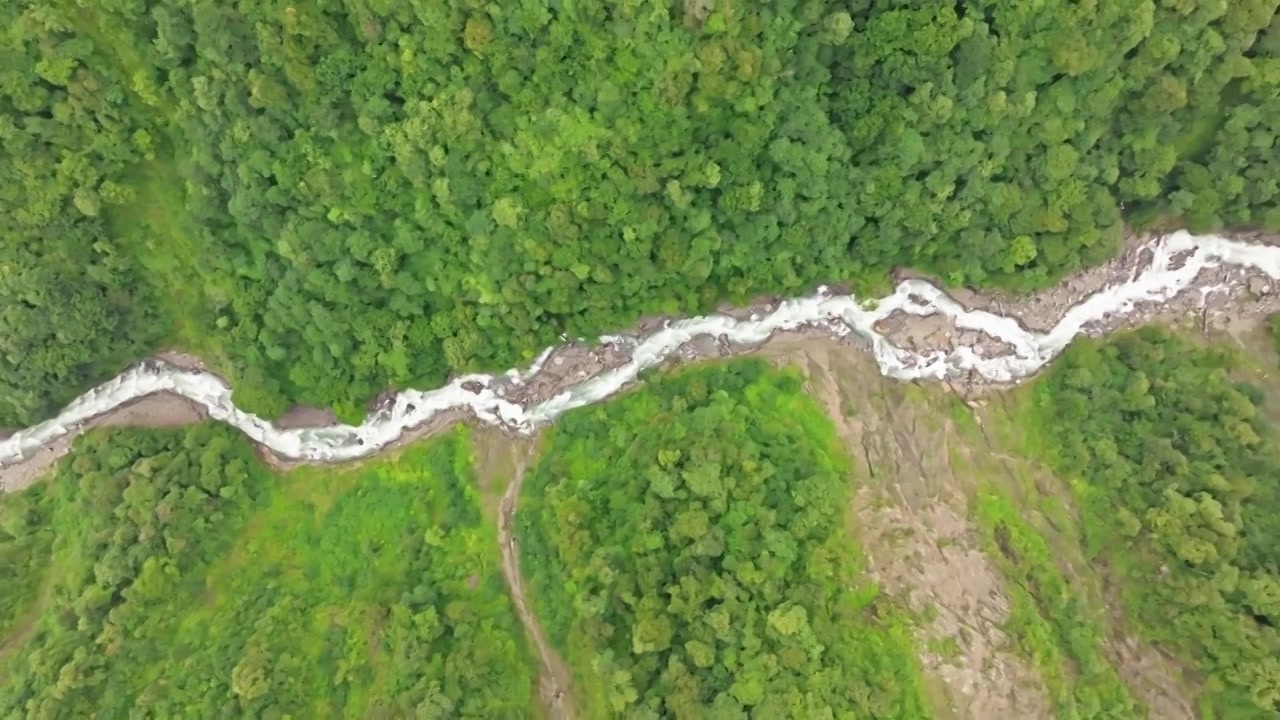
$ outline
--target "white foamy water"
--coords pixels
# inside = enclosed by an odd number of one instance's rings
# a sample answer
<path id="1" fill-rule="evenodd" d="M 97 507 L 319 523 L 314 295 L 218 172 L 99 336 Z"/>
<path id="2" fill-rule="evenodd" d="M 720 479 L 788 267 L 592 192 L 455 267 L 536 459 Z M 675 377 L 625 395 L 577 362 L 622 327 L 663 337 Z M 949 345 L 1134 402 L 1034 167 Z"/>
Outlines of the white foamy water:
<path id="1" fill-rule="evenodd" d="M 538 373 L 554 348 L 548 349 L 528 368 L 495 375 L 470 374 L 432 391 L 407 390 L 359 426 L 340 425 L 322 428 L 282 429 L 233 405 L 230 388 L 218 377 L 162 364 L 138 366 L 85 393 L 54 418 L 16 433 L 0 444 L 0 465 L 18 462 L 91 419 L 141 397 L 158 392 L 173 392 L 206 407 L 211 417 L 230 424 L 283 457 L 325 462 L 349 460 L 374 454 L 395 441 L 405 431 L 449 410 L 469 409 L 480 421 L 528 433 L 565 412 L 609 398 L 646 369 L 659 364 L 690 340 L 702 335 L 725 336 L 734 343 L 751 346 L 761 343 L 777 332 L 808 326 L 823 326 L 839 337 L 854 332 L 867 340 L 883 375 L 902 380 L 942 379 L 971 371 L 995 383 L 1018 380 L 1039 371 L 1091 322 L 1132 311 L 1139 302 L 1165 302 L 1190 287 L 1201 271 L 1225 265 L 1252 267 L 1280 280 L 1280 247 L 1256 245 L 1217 236 L 1194 236 L 1181 231 L 1149 243 L 1154 259 L 1149 267 L 1126 281 L 1098 292 L 1078 303 L 1047 333 L 1030 332 L 1012 318 L 964 307 L 925 280 L 905 280 L 892 294 L 871 305 L 850 296 L 832 296 L 823 289 L 813 296 L 788 300 L 766 316 L 743 321 L 718 314 L 679 320 L 642 339 L 607 335 L 601 342 L 620 344 L 630 350 L 631 362 L 576 384 L 555 397 L 526 407 L 505 399 L 495 392 L 500 380 L 509 386 L 522 384 Z M 895 347 L 875 330 L 875 324 L 899 310 L 918 316 L 942 314 L 961 328 L 980 331 L 1013 347 L 1013 354 L 985 358 L 970 347 L 923 354 Z M 1174 269 L 1173 257 L 1190 251 L 1183 265 Z"/>

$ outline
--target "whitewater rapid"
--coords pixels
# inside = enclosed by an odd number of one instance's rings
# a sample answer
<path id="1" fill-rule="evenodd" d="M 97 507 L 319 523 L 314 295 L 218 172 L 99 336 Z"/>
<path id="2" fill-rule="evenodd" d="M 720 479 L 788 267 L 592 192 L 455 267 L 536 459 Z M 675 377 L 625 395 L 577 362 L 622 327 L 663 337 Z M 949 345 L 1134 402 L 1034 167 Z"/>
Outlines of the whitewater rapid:
<path id="1" fill-rule="evenodd" d="M 555 348 L 549 348 L 528 368 L 495 375 L 470 374 L 432 391 L 405 390 L 359 426 L 337 425 L 320 428 L 281 429 L 233 404 L 229 385 L 212 374 L 181 369 L 164 363 L 136 366 L 79 397 L 56 417 L 23 430 L 0 442 L 0 466 L 20 462 L 61 436 L 79 429 L 85 422 L 139 398 L 161 392 L 175 393 L 205 407 L 210 417 L 228 423 L 284 458 L 322 462 L 350 460 L 375 454 L 398 439 L 406 430 L 424 424 L 446 410 L 470 410 L 481 422 L 529 434 L 564 413 L 609 398 L 645 370 L 659 364 L 686 343 L 699 336 L 725 337 L 737 345 L 756 346 L 778 332 L 813 326 L 827 328 L 835 337 L 855 333 L 866 339 L 883 375 L 900 380 L 942 379 L 972 372 L 992 382 L 1013 382 L 1038 372 L 1066 347 L 1089 323 L 1132 311 L 1139 302 L 1166 302 L 1190 287 L 1202 271 L 1226 265 L 1250 267 L 1280 280 L 1280 247 L 1258 245 L 1218 236 L 1195 236 L 1182 231 L 1148 242 L 1153 261 L 1126 281 L 1101 290 L 1071 307 L 1047 334 L 1029 331 L 1013 318 L 964 307 L 931 283 L 913 279 L 900 283 L 894 293 L 874 303 L 863 303 L 851 295 L 834 296 L 823 287 L 812 296 L 784 301 L 771 313 L 742 321 L 719 314 L 679 320 L 646 337 L 606 336 L 600 342 L 622 345 L 631 357 L 628 363 L 585 380 L 551 398 L 526 407 L 501 397 L 498 388 L 519 386 L 538 373 Z M 877 323 L 899 310 L 917 316 L 940 314 L 951 319 L 957 327 L 979 331 L 1010 345 L 1012 354 L 986 358 L 970 346 L 923 354 L 894 346 L 874 329 Z M 1174 257 L 1189 252 L 1179 265 Z"/>

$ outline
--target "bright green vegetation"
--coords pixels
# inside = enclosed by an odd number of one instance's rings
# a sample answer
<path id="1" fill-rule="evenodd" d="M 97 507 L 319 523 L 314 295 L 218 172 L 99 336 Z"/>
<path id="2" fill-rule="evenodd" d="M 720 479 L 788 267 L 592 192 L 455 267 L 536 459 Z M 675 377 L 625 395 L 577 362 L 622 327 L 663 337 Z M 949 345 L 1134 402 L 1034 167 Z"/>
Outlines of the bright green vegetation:
<path id="1" fill-rule="evenodd" d="M 1038 530 L 1024 518 L 1024 510 L 996 491 L 986 491 L 977 497 L 972 508 L 983 536 L 986 552 L 1000 567 L 1008 582 L 1005 588 L 1012 605 L 1005 629 L 1035 664 L 1047 686 L 1056 716 L 1064 720 L 1142 718 L 1148 717 L 1137 706 L 1100 645 L 1107 638 L 1103 628 L 1091 613 L 1089 598 L 1062 573 L 1052 548 Z"/>
<path id="2" fill-rule="evenodd" d="M 241 718 L 532 718 L 534 673 L 498 569 L 496 530 L 481 517 L 474 494 L 465 433 L 409 450 L 398 458 L 349 470 L 304 470 L 280 479 L 263 470 L 246 443 L 224 428 L 207 425 L 184 431 L 95 433 L 80 440 L 46 492 L 0 497 L 5 532 L 12 533 L 25 506 L 29 526 L 52 535 L 52 589 L 31 636 L 10 652 L 0 687 L 0 718 L 160 717 Z M 5 553 L 5 577 L 23 578 L 28 589 L 40 581 L 21 558 Z"/>
<path id="3" fill-rule="evenodd" d="M 50 516 L 53 504 L 46 486 L 42 484 L 22 494 L 5 497 L 0 506 L 0 567 L 4 568 L 4 580 L 0 585 L 0 639 L 7 637 L 18 629 L 21 620 L 35 604 L 47 573 L 53 535 Z"/>
<path id="4" fill-rule="evenodd" d="M 132 636 L 170 629 L 173 617 L 159 611 L 183 590 L 196 590 L 200 571 L 229 547 L 250 509 L 263 491 L 266 479 L 245 443 L 233 440 L 229 430 L 206 426 L 189 432 L 95 433 L 79 441 L 46 489 L 3 498 L 4 505 L 33 505 L 38 498 L 47 504 L 39 532 L 52 532 L 52 553 L 40 559 L 54 579 L 49 598 L 31 637 L 7 657 L 8 666 L 0 685 L 0 717 L 50 718 L 119 714 L 143 677 L 131 675 L 157 651 L 152 640 L 144 643 Z"/>
<path id="5" fill-rule="evenodd" d="M 1174 650 L 1206 676 L 1205 712 L 1224 718 L 1270 718 L 1280 706 L 1280 575 L 1276 544 L 1280 534 L 1280 454 L 1273 429 L 1260 414 L 1261 391 L 1231 379 L 1236 357 L 1226 350 L 1199 347 L 1150 327 L 1104 344 L 1083 339 L 1068 349 L 1034 391 L 1034 409 L 1024 425 L 1037 431 L 1033 441 L 1054 468 L 1071 480 L 1080 500 L 1086 550 L 1093 559 L 1107 566 L 1131 622 L 1164 647 Z"/>
<path id="6" fill-rule="evenodd" d="M 519 522 L 522 562 L 539 616 L 572 667 L 583 717 L 927 718 L 908 632 L 860 571 L 860 554 L 850 536 L 848 466 L 829 420 L 802 390 L 798 372 L 772 372 L 764 362 L 750 359 L 654 380 L 643 390 L 597 408 L 578 410 L 559 420 L 526 484 Z"/>
<path id="7" fill-rule="evenodd" d="M 298 399 L 359 416 L 366 399 L 390 385 L 434 384 L 453 368 L 509 366 L 567 332 L 586 336 L 624 326 L 644 313 L 706 309 L 717 299 L 803 290 L 821 281 L 871 281 L 895 264 L 925 266 L 954 282 L 1032 286 L 1109 255 L 1122 231 L 1122 207 L 1137 224 L 1170 218 L 1199 229 L 1242 224 L 1280 227 L 1280 162 L 1273 151 L 1280 115 L 1277 0 L 922 3 L 816 0 L 486 4 L 459 0 L 93 0 L 9 0 L 0 11 L 0 422 L 29 422 L 143 349 L 168 341 L 204 352 L 235 379 L 241 403 L 270 415 Z"/>

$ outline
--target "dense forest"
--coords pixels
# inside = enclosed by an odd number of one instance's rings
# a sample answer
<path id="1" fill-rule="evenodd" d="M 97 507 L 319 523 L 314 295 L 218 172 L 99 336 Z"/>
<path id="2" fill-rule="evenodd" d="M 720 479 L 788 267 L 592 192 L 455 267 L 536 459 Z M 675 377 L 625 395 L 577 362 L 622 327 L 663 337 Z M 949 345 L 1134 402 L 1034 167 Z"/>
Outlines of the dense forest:
<path id="1" fill-rule="evenodd" d="M 1232 380 L 1236 357 L 1226 350 L 1195 346 L 1161 329 L 1147 328 L 1104 343 L 1083 339 L 1070 347 L 1035 390 L 1033 445 L 1039 445 L 1052 465 L 1073 482 L 1081 499 L 1086 543 L 1093 559 L 1108 566 L 1131 620 L 1151 638 L 1180 654 L 1206 676 L 1205 702 L 1221 719 L 1273 718 L 1280 707 L 1280 577 L 1276 544 L 1280 534 L 1280 454 L 1273 429 L 1258 409 L 1263 394 L 1257 388 Z"/>
<path id="2" fill-rule="evenodd" d="M 518 521 L 522 560 L 539 616 L 571 665 L 584 718 L 923 718 L 931 715 L 923 704 L 910 634 L 896 622 L 892 608 L 861 573 L 859 554 L 848 527 L 850 492 L 847 463 L 829 420 L 802 390 L 799 372 L 773 372 L 763 361 L 749 360 L 679 373 L 601 407 L 570 412 L 557 425 L 526 482 Z"/>
<path id="3" fill-rule="evenodd" d="M 486 4 L 469 0 L 94 0 L 13 0 L 0 6 L 0 294 L 0 421 L 28 423 L 142 349 L 168 343 L 202 352 L 235 380 L 241 403 L 270 415 L 301 399 L 359 417 L 367 399 L 388 386 L 436 383 L 451 369 L 509 366 L 565 333 L 588 335 L 625 326 L 642 314 L 705 309 L 718 299 L 801 291 L 821 281 L 866 281 L 895 265 L 920 265 L 956 283 L 1034 286 L 1111 254 L 1124 226 L 1172 219 L 1198 230 L 1238 224 L 1280 228 L 1280 167 L 1273 152 L 1280 109 L 1279 0 L 1007 3 L 993 0 L 913 6 L 893 0 L 816 0 Z"/>
<path id="4" fill-rule="evenodd" d="M 16 495 L 0 495 L 0 555 L 6 580 L 0 591 L 0 622 L 6 637 L 0 648 L 0 717 L 10 719 L 113 717 L 284 718 L 410 717 L 427 719 L 532 717 L 534 671 L 498 569 L 496 529 L 481 517 L 475 496 L 464 432 L 406 451 L 401 457 L 345 471 L 303 470 L 282 480 L 264 470 L 245 441 L 226 428 L 204 424 L 186 431 L 98 432 L 82 438 L 50 483 Z M 32 626 L 10 636 L 23 617 Z"/>
<path id="5" fill-rule="evenodd" d="M 90 68 L 94 43 L 88 38 L 59 31 L 52 3 L 6 2 L 0 9 L 0 342 L 0 424 L 27 423 L 81 393 L 84 385 L 113 372 L 164 337 L 158 297 L 152 295 L 131 251 L 121 247 L 103 212 L 104 205 L 126 202 L 132 191 L 121 179 L 141 158 L 138 143 L 148 136 L 133 116 L 141 109 L 105 67 Z"/>

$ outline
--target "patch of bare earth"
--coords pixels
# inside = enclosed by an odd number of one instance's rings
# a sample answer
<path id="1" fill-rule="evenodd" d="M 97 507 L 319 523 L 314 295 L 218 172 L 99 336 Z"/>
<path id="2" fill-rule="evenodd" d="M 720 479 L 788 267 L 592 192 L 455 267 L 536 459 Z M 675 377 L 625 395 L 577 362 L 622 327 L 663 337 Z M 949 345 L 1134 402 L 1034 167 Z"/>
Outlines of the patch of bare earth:
<path id="1" fill-rule="evenodd" d="M 338 420 L 335 413 L 330 409 L 299 405 L 292 408 L 273 423 L 278 429 L 290 429 L 314 427 L 323 427 L 338 424 Z"/>
<path id="2" fill-rule="evenodd" d="M 785 345 L 773 344 L 763 352 L 779 361 L 798 365 L 808 373 L 813 394 L 822 401 L 848 448 L 859 480 L 853 510 L 870 573 L 879 586 L 916 615 L 917 650 L 933 695 L 936 717 L 1015 720 L 1052 717 L 1047 693 L 1039 674 L 1011 651 L 1009 637 L 1001 630 L 1011 608 L 1003 592 L 1001 575 L 979 548 L 976 532 L 968 520 L 965 495 L 960 489 L 965 480 L 956 477 L 948 460 L 949 433 L 946 419 L 919 413 L 905 397 L 906 386 L 881 379 L 869 358 L 828 341 L 804 341 Z"/>
<path id="3" fill-rule="evenodd" d="M 473 453 L 473 466 L 481 496 L 485 505 L 496 512 L 501 499 L 501 495 L 513 478 L 516 465 L 516 458 L 522 454 L 530 451 L 527 447 L 534 441 L 524 438 L 514 439 L 499 430 L 485 426 L 479 426 L 472 430 L 470 439 Z"/>
<path id="4" fill-rule="evenodd" d="M 1123 681 L 1137 699 L 1148 708 L 1150 717 L 1165 720 L 1194 720 L 1200 716 L 1184 689 L 1181 677 L 1182 671 L 1174 660 L 1166 656 L 1150 644 L 1131 634 L 1113 630 L 1105 648 Z"/>
<path id="5" fill-rule="evenodd" d="M 981 482 L 1026 471 L 1027 462 L 1013 456 L 1014 450 L 989 437 L 976 441 L 959 431 L 951 418 L 945 390 L 888 381 L 879 376 L 869 358 L 829 340 L 799 339 L 767 345 L 762 354 L 799 367 L 808 373 L 810 391 L 822 402 L 847 447 L 858 479 L 853 511 L 872 579 L 916 615 L 917 648 L 928 686 L 932 686 L 937 717 L 1028 720 L 1054 717 L 1046 688 L 1036 668 L 1023 658 L 1003 629 L 1010 610 L 1002 573 L 982 551 L 977 531 L 969 519 L 968 500 Z M 1128 631 L 1114 604 L 1103 647 L 1132 693 L 1156 717 L 1178 720 L 1197 718 L 1180 664 Z M 1078 556 L 1063 547 L 1061 569 L 1070 577 L 1099 587 L 1102 583 Z M 1033 483 L 1044 492 L 1066 493 L 1059 479 L 1040 473 Z M 978 403 L 997 412 L 1002 394 Z M 1051 542 L 1062 543 L 1051 528 L 1041 528 Z M 1102 592 L 1093 600 L 1104 606 L 1109 601 Z"/>

